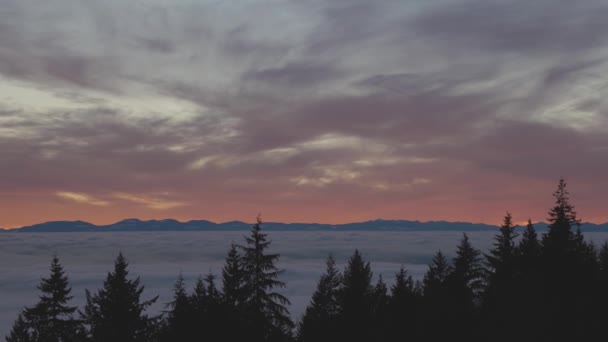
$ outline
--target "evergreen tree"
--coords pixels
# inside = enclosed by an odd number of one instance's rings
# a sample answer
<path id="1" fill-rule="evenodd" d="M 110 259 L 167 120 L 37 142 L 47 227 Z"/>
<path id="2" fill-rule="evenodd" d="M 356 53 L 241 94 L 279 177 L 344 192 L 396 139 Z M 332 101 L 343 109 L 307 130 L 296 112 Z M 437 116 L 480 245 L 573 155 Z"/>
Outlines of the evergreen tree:
<path id="1" fill-rule="evenodd" d="M 312 297 L 311 304 L 307 307 L 301 323 L 299 325 L 298 340 L 302 342 L 333 342 L 337 340 L 339 336 L 336 329 L 336 319 L 340 309 L 338 299 L 341 283 L 341 275 L 336 267 L 334 257 L 330 254 L 327 259 L 325 272 L 321 277 L 318 283 L 317 288 Z"/>
<path id="2" fill-rule="evenodd" d="M 500 233 L 495 236 L 494 248 L 489 252 L 491 253 L 485 255 L 487 271 L 490 283 L 504 281 L 505 278 L 512 277 L 515 265 L 516 246 L 514 240 L 518 235 L 515 232 L 515 226 L 512 221 L 512 216 L 508 211 L 500 228 Z"/>
<path id="3" fill-rule="evenodd" d="M 453 332 L 449 330 L 453 317 L 450 305 L 450 295 L 448 285 L 448 281 L 453 269 L 446 258 L 440 250 L 434 256 L 430 265 L 422 281 L 423 287 L 423 307 L 420 328 L 423 340 L 434 341 L 448 340 L 453 336 Z"/>
<path id="4" fill-rule="evenodd" d="M 234 306 L 238 306 L 244 303 L 247 300 L 244 286 L 245 284 L 245 273 L 240 255 L 235 244 L 232 244 L 227 255 L 222 272 L 222 278 L 224 299 L 227 304 Z"/>
<path id="5" fill-rule="evenodd" d="M 557 254 L 567 253 L 573 249 L 575 239 L 572 230 L 572 226 L 580 226 L 580 221 L 577 217 L 574 207 L 570 202 L 569 196 L 570 194 L 566 188 L 567 184 L 562 177 L 559 182 L 557 190 L 554 192 L 555 204 L 549 212 L 549 230 L 543 237 L 543 244 L 546 253 L 553 257 Z"/>
<path id="6" fill-rule="evenodd" d="M 184 282 L 183 276 L 180 274 L 173 288 L 173 301 L 167 304 L 168 308 L 164 330 L 160 340 L 169 342 L 174 341 L 180 341 L 185 342 L 190 341 L 194 341 L 196 337 L 195 332 L 196 326 L 194 306 L 187 293 Z"/>
<path id="7" fill-rule="evenodd" d="M 381 273 L 373 290 L 372 299 L 372 332 L 375 339 L 380 341 L 384 341 L 389 337 L 387 335 L 390 324 L 389 320 L 390 316 L 389 308 L 390 298 L 386 284 L 383 280 Z"/>
<path id="8" fill-rule="evenodd" d="M 575 235 L 572 231 L 572 227 L 580 225 L 580 221 L 577 217 L 574 207 L 570 202 L 565 180 L 561 178 L 557 189 L 554 193 L 555 203 L 549 212 L 549 230 L 543 237 L 542 262 L 542 285 L 544 289 L 542 293 L 542 303 L 541 307 L 545 309 L 540 323 L 541 329 L 545 330 L 548 338 L 559 339 L 580 339 L 579 332 L 586 329 L 578 326 L 582 323 L 580 309 L 582 301 L 588 301 L 584 296 L 590 290 L 581 287 L 582 283 L 579 279 L 581 272 L 585 267 L 581 262 L 580 248 L 583 242 L 582 233 Z M 575 317 L 574 323 L 570 317 Z"/>
<path id="9" fill-rule="evenodd" d="M 525 230 L 522 235 L 522 238 L 519 243 L 517 249 L 517 253 L 519 257 L 519 268 L 523 273 L 527 275 L 533 272 L 537 272 L 538 270 L 542 247 L 538 239 L 538 236 L 530 219 L 529 219 Z"/>
<path id="10" fill-rule="evenodd" d="M 484 317 L 486 322 L 482 326 L 487 329 L 491 329 L 497 331 L 504 331 L 504 333 L 500 338 L 503 340 L 508 340 L 513 338 L 512 332 L 514 331 L 510 318 L 515 316 L 521 308 L 517 306 L 516 301 L 518 298 L 516 283 L 516 273 L 518 268 L 517 259 L 517 249 L 514 240 L 517 236 L 511 215 L 508 211 L 500 228 L 500 232 L 495 237 L 494 247 L 486 256 L 486 274 L 488 283 L 484 293 L 484 311 L 482 317 Z"/>
<path id="11" fill-rule="evenodd" d="M 277 254 L 267 254 L 266 249 L 272 244 L 261 231 L 261 220 L 258 216 L 257 222 L 252 228 L 250 237 L 246 237 L 246 245 L 237 246 L 242 250 L 242 265 L 244 272 L 245 284 L 244 288 L 246 295 L 245 309 L 250 317 L 250 322 L 254 323 L 251 339 L 268 342 L 288 340 L 294 325 L 291 320 L 287 306 L 291 303 L 285 296 L 276 291 L 276 289 L 285 288 L 286 284 L 278 279 L 284 271 L 277 268 L 276 263 L 281 255 Z"/>
<path id="12" fill-rule="evenodd" d="M 418 311 L 420 308 L 417 291 L 412 278 L 404 267 L 401 267 L 399 272 L 395 276 L 395 281 L 391 288 L 391 294 L 388 309 L 389 315 L 388 315 L 387 341 L 399 341 L 403 339 L 404 331 L 407 331 L 409 336 L 414 340 L 418 340 L 418 328 L 419 324 Z"/>
<path id="13" fill-rule="evenodd" d="M 369 262 L 365 262 L 357 249 L 349 260 L 343 273 L 342 281 L 342 285 L 339 297 L 340 308 L 339 319 L 339 326 L 342 332 L 342 340 L 347 341 L 371 341 L 374 337 L 370 328 L 370 324 L 373 319 L 373 288 L 371 284 L 372 274 Z"/>
<path id="14" fill-rule="evenodd" d="M 24 309 L 23 314 L 19 316 L 15 324 L 12 335 L 13 340 L 25 339 L 29 338 L 34 341 L 50 341 L 54 342 L 69 341 L 75 341 L 80 339 L 81 326 L 79 321 L 74 319 L 73 315 L 77 308 L 74 306 L 69 306 L 68 303 L 72 298 L 68 278 L 63 269 L 57 256 L 54 256 L 51 263 L 49 278 L 42 278 L 38 288 L 41 292 L 38 303 L 34 307 Z"/>
<path id="15" fill-rule="evenodd" d="M 483 270 L 481 261 L 480 252 L 472 246 L 467 235 L 463 233 L 463 237 L 457 248 L 456 255 L 453 260 L 454 268 L 448 279 L 449 297 L 448 305 L 452 315 L 454 318 L 450 321 L 451 329 L 455 334 L 455 336 L 461 339 L 471 339 L 478 330 L 472 324 L 476 318 L 479 296 L 483 286 Z"/>
<path id="16" fill-rule="evenodd" d="M 446 286 L 448 278 L 452 271 L 452 268 L 447 260 L 441 251 L 438 251 L 434 256 L 428 270 L 423 279 L 423 293 L 425 297 L 443 296 L 441 295 L 446 292 Z"/>
<path id="17" fill-rule="evenodd" d="M 25 321 L 22 314 L 19 314 L 8 336 L 6 336 L 6 342 L 35 342 L 34 338 L 31 333 L 29 324 Z"/>
<path id="18" fill-rule="evenodd" d="M 150 341 L 153 337 L 156 318 L 150 318 L 144 311 L 156 301 L 158 297 L 142 302 L 140 298 L 145 288 L 140 285 L 140 279 L 128 280 L 128 264 L 122 253 L 116 258 L 114 271 L 107 275 L 103 288 L 93 295 L 87 289 L 86 294 L 87 303 L 82 317 L 89 330 L 90 339 L 94 342 L 141 342 Z"/>

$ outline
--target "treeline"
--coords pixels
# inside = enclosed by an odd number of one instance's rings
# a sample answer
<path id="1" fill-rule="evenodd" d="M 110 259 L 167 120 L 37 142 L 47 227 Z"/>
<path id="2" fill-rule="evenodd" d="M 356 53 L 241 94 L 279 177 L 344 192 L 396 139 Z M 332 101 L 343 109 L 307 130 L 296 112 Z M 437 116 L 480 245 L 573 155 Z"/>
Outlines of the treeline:
<path id="1" fill-rule="evenodd" d="M 555 202 L 549 213 L 549 231 L 539 237 L 530 221 L 520 237 L 508 212 L 491 248 L 486 254 L 475 248 L 464 233 L 452 260 L 437 251 L 422 281 L 415 281 L 404 267 L 397 272 L 389 288 L 380 276 L 374 284 L 370 263 L 356 250 L 341 272 L 330 255 L 307 310 L 296 325 L 288 312 L 289 301 L 280 291 L 287 285 L 279 279 L 283 271 L 276 266 L 279 256 L 268 252 L 270 242 L 262 231 L 260 219 L 253 227 L 244 244 L 230 246 L 221 275 L 208 274 L 198 280 L 190 293 L 180 275 L 174 287 L 173 298 L 161 315 L 151 316 L 146 311 L 159 297 L 144 299 L 139 278 L 129 279 L 127 262 L 121 253 L 116 260 L 113 271 L 108 274 L 102 288 L 94 293 L 86 292 L 86 305 L 81 310 L 68 304 L 72 298 L 68 279 L 56 256 L 52 260 L 50 277 L 40 280 L 40 301 L 34 306 L 25 308 L 17 318 L 6 341 L 11 342 L 36 341 L 155 342 L 245 341 L 261 342 L 388 341 L 547 341 L 564 340 L 585 341 L 607 337 L 605 326 L 608 315 L 608 243 L 599 248 L 584 239 L 563 178 L 554 194 Z"/>

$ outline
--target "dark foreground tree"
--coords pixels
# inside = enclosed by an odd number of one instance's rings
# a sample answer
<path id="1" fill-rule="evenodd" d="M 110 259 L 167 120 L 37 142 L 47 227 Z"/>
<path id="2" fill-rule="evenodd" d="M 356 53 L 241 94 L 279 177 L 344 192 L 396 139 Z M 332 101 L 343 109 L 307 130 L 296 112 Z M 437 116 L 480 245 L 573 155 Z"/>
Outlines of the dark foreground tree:
<path id="1" fill-rule="evenodd" d="M 481 259 L 481 252 L 473 247 L 467 235 L 463 233 L 463 237 L 457 248 L 456 255 L 453 260 L 454 268 L 448 279 L 449 296 L 449 300 L 448 304 L 453 318 L 448 325 L 457 338 L 471 340 L 478 330 L 474 323 L 477 317 L 479 298 L 484 285 L 483 282 L 483 269 Z"/>
<path id="2" fill-rule="evenodd" d="M 396 274 L 394 283 L 391 289 L 391 295 L 388 310 L 388 327 L 386 335 L 388 341 L 402 341 L 404 330 L 413 340 L 417 340 L 419 336 L 420 319 L 419 315 L 420 305 L 420 294 L 414 284 L 414 281 L 405 268 L 401 267 L 400 271 Z"/>
<path id="3" fill-rule="evenodd" d="M 318 283 L 317 288 L 312 297 L 311 303 L 306 309 L 305 313 L 299 326 L 298 336 L 298 340 L 302 342 L 335 342 L 339 337 L 336 327 L 338 314 L 340 309 L 338 299 L 341 283 L 341 277 L 340 273 L 336 267 L 334 257 L 330 254 L 327 260 L 325 273 L 321 277 Z"/>
<path id="4" fill-rule="evenodd" d="M 420 327 L 421 334 L 429 341 L 435 341 L 448 340 L 453 337 L 453 333 L 447 329 L 453 317 L 450 306 L 450 295 L 448 285 L 449 276 L 452 272 L 452 268 L 448 261 L 440 250 L 434 256 L 430 265 L 423 279 L 423 294 L 422 323 Z M 436 327 L 442 327 L 440 330 Z"/>
<path id="5" fill-rule="evenodd" d="M 22 314 L 19 314 L 9 334 L 6 338 L 6 342 L 33 342 L 35 341 L 30 330 L 30 326 L 23 318 Z"/>
<path id="6" fill-rule="evenodd" d="M 516 281 L 518 274 L 517 251 L 516 244 L 514 240 L 517 236 L 511 215 L 508 211 L 504 218 L 498 234 L 495 237 L 493 247 L 488 254 L 485 254 L 486 262 L 485 261 L 486 269 L 485 270 L 487 282 L 485 290 L 483 294 L 483 307 L 482 318 L 485 323 L 480 325 L 485 329 L 500 331 L 505 331 L 500 340 L 508 340 L 514 337 L 511 333 L 513 332 L 511 318 L 517 315 L 521 308 L 515 303 L 519 299 L 519 295 Z"/>
<path id="7" fill-rule="evenodd" d="M 167 304 L 167 309 L 164 325 L 160 335 L 161 342 L 181 341 L 183 342 L 196 341 L 197 336 L 196 332 L 198 328 L 196 324 L 195 307 L 187 293 L 182 275 L 180 274 L 173 288 L 173 300 Z"/>
<path id="8" fill-rule="evenodd" d="M 76 341 L 82 339 L 80 322 L 73 317 L 77 307 L 67 305 L 72 298 L 68 278 L 63 269 L 57 256 L 54 256 L 51 263 L 49 278 L 42 278 L 38 288 L 41 293 L 39 297 L 39 301 L 35 306 L 24 309 L 23 314 L 19 316 L 9 337 L 11 341 L 17 341 L 30 339 L 33 341 L 53 341 L 51 342 Z"/>
<path id="9" fill-rule="evenodd" d="M 265 253 L 271 243 L 261 229 L 262 220 L 258 217 L 257 223 L 252 228 L 250 237 L 246 237 L 246 244 L 238 246 L 242 253 L 241 261 L 244 275 L 244 296 L 245 302 L 238 308 L 244 311 L 251 326 L 249 340 L 263 342 L 286 341 L 290 339 L 294 325 L 290 317 L 287 307 L 291 302 L 276 289 L 286 288 L 286 284 L 278 278 L 285 271 L 280 269 L 275 265 L 281 255 Z"/>
<path id="10" fill-rule="evenodd" d="M 357 249 L 354 254 L 349 260 L 342 277 L 342 285 L 339 297 L 339 303 L 340 311 L 338 317 L 338 326 L 341 332 L 341 340 L 348 341 L 372 341 L 374 337 L 372 328 L 373 326 L 373 288 L 371 284 L 372 274 L 369 262 L 365 262 Z"/>
<path id="11" fill-rule="evenodd" d="M 144 289 L 139 278 L 132 280 L 128 279 L 128 264 L 122 253 L 116 258 L 114 270 L 107 275 L 103 288 L 93 295 L 87 290 L 86 295 L 86 304 L 82 318 L 88 328 L 88 337 L 95 342 L 144 342 L 151 341 L 156 333 L 155 328 L 156 318 L 150 318 L 145 312 L 148 307 L 157 301 L 158 297 L 145 301 L 140 300 Z"/>

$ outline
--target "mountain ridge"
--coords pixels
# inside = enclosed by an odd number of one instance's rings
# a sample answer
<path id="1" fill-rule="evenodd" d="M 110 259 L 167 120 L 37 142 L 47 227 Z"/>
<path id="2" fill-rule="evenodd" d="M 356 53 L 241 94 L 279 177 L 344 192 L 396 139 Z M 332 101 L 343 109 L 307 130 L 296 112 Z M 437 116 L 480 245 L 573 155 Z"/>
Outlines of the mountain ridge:
<path id="1" fill-rule="evenodd" d="M 3 229 L 2 232 L 105 232 L 160 231 L 242 231 L 250 229 L 252 223 L 237 221 L 222 222 L 218 223 L 206 220 L 192 220 L 184 222 L 173 219 L 151 220 L 142 220 L 134 218 L 128 218 L 109 225 L 97 225 L 83 221 L 51 221 L 13 229 Z M 264 222 L 264 229 L 270 231 L 460 231 L 464 232 L 471 231 L 496 231 L 499 226 L 479 223 L 440 221 L 394 220 L 377 219 L 368 221 L 339 224 Z M 581 225 L 582 232 L 608 232 L 608 222 L 600 224 L 586 222 Z M 538 231 L 543 231 L 547 229 L 547 223 L 538 222 L 533 224 Z"/>

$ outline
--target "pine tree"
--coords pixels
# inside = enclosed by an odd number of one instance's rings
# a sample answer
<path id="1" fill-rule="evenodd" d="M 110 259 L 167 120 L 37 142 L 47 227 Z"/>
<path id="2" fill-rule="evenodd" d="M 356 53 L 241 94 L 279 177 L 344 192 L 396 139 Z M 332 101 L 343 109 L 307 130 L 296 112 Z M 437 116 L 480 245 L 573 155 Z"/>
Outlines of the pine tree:
<path id="1" fill-rule="evenodd" d="M 285 271 L 277 268 L 276 263 L 281 255 L 277 254 L 268 254 L 264 251 L 269 248 L 271 243 L 261 231 L 261 220 L 258 216 L 257 222 L 252 228 L 250 237 L 246 237 L 246 245 L 238 245 L 242 253 L 242 265 L 244 273 L 246 299 L 245 308 L 256 330 L 252 332 L 252 339 L 268 342 L 285 340 L 289 338 L 294 325 L 290 317 L 287 307 L 291 302 L 284 296 L 275 290 L 285 288 L 286 284 L 277 278 Z"/>
<path id="2" fill-rule="evenodd" d="M 529 274 L 532 272 L 537 272 L 538 270 L 542 247 L 538 239 L 538 236 L 530 219 L 529 219 L 525 230 L 522 235 L 522 238 L 518 244 L 517 251 L 520 261 L 520 265 L 519 269 L 525 274 Z"/>
<path id="3" fill-rule="evenodd" d="M 335 327 L 338 313 L 340 309 L 338 299 L 341 283 L 341 275 L 336 267 L 334 257 L 330 254 L 327 259 L 325 272 L 321 277 L 318 283 L 317 288 L 312 297 L 311 303 L 306 309 L 303 319 L 299 325 L 298 340 L 302 342 L 335 342 L 339 336 Z"/>
<path id="4" fill-rule="evenodd" d="M 408 331 L 408 335 L 414 340 L 418 340 L 418 333 L 417 329 L 419 325 L 418 311 L 420 308 L 418 294 L 412 278 L 404 267 L 401 267 L 399 272 L 395 276 L 395 281 L 391 289 L 391 295 L 389 305 L 389 315 L 388 319 L 389 323 L 387 337 L 387 341 L 399 341 L 403 339 L 404 331 Z"/>
<path id="5" fill-rule="evenodd" d="M 570 194 L 566 188 L 567 184 L 563 178 L 561 178 L 557 189 L 554 193 L 555 203 L 554 207 L 549 212 L 549 230 L 543 237 L 543 243 L 546 253 L 549 253 L 552 258 L 556 254 L 562 254 L 570 252 L 574 247 L 574 236 L 571 230 L 573 226 L 580 227 L 580 221 L 577 217 L 574 207 L 570 202 L 569 196 Z"/>
<path id="6" fill-rule="evenodd" d="M 342 277 L 342 285 L 339 298 L 340 307 L 339 320 L 339 326 L 342 332 L 342 340 L 347 341 L 368 341 L 373 340 L 372 331 L 370 327 L 373 317 L 373 310 L 372 306 L 373 294 L 373 288 L 371 284 L 372 274 L 369 262 L 365 262 L 357 249 L 354 254 L 349 260 Z"/>
<path id="7" fill-rule="evenodd" d="M 494 248 L 489 252 L 491 253 L 485 255 L 487 270 L 490 282 L 495 282 L 505 280 L 503 278 L 512 277 L 515 265 L 516 246 L 514 240 L 519 235 L 515 233 L 515 226 L 512 221 L 512 216 L 508 211 L 505 217 L 504 217 L 502 226 L 500 228 L 500 233 L 495 236 Z"/>
<path id="8" fill-rule="evenodd" d="M 508 211 L 499 232 L 495 237 L 494 248 L 490 250 L 489 254 L 485 254 L 486 262 L 486 268 L 487 286 L 483 296 L 484 302 L 483 313 L 482 317 L 487 321 L 482 325 L 487 329 L 489 328 L 498 331 L 504 331 L 503 335 L 500 339 L 505 340 L 513 338 L 511 333 L 515 330 L 512 326 L 511 317 L 517 315 L 520 308 L 515 305 L 518 298 L 516 282 L 516 271 L 518 270 L 517 255 L 517 250 L 514 238 L 517 236 L 511 215 Z M 495 340 L 497 336 L 492 336 Z"/>
<path id="9" fill-rule="evenodd" d="M 122 253 L 116 258 L 114 271 L 107 275 L 103 288 L 93 295 L 87 289 L 86 294 L 87 303 L 82 314 L 84 322 L 88 325 L 90 338 L 94 342 L 105 342 L 109 341 L 118 342 L 145 342 L 152 340 L 156 318 L 150 318 L 144 311 L 156 301 L 158 297 L 142 302 L 140 298 L 145 288 L 140 285 L 140 279 L 128 280 L 128 264 Z"/>
<path id="10" fill-rule="evenodd" d="M 445 293 L 447 280 L 452 271 L 452 268 L 441 251 L 438 251 L 434 256 L 428 270 L 423 279 L 423 292 L 425 297 L 433 297 Z"/>
<path id="11" fill-rule="evenodd" d="M 543 235 L 542 264 L 542 283 L 543 289 L 541 306 L 546 311 L 542 314 L 543 319 L 539 326 L 547 332 L 547 337 L 551 339 L 580 339 L 579 332 L 586 329 L 578 326 L 582 323 L 581 316 L 584 312 L 580 312 L 581 302 L 587 302 L 585 295 L 591 291 L 582 287 L 582 283 L 579 279 L 581 272 L 585 267 L 581 262 L 583 258 L 579 251 L 583 241 L 581 232 L 576 236 L 572 231 L 573 226 L 579 228 L 580 222 L 573 206 L 570 202 L 565 180 L 561 178 L 557 189 L 554 193 L 555 203 L 549 212 L 549 231 Z M 574 323 L 570 317 L 575 317 Z"/>
<path id="12" fill-rule="evenodd" d="M 480 292 L 484 286 L 483 281 L 483 270 L 479 251 L 472 246 L 467 235 L 463 233 L 463 237 L 457 248 L 456 255 L 453 260 L 454 268 L 448 279 L 449 297 L 449 308 L 454 318 L 451 322 L 451 328 L 454 332 L 456 337 L 463 339 L 471 339 L 476 330 L 472 325 L 476 315 L 478 301 Z"/>
<path id="13" fill-rule="evenodd" d="M 33 341 L 75 341 L 80 339 L 81 326 L 79 321 L 74 319 L 73 315 L 77 308 L 74 306 L 69 306 L 68 303 L 72 298 L 68 278 L 63 269 L 57 256 L 54 256 L 51 263 L 49 278 L 42 278 L 38 288 L 41 292 L 38 303 L 34 307 L 24 309 L 23 314 L 19 316 L 14 328 L 13 340 L 18 337 L 25 340 L 27 333 Z"/>
<path id="14" fill-rule="evenodd" d="M 225 264 L 222 271 L 222 278 L 224 299 L 228 305 L 238 306 L 242 304 L 246 301 L 244 285 L 245 285 L 245 271 L 243 268 L 241 257 L 238 252 L 236 244 L 232 244 L 226 257 Z"/>
<path id="15" fill-rule="evenodd" d="M 381 273 L 373 290 L 372 299 L 372 332 L 375 339 L 383 341 L 387 340 L 387 335 L 390 324 L 389 320 L 390 316 L 389 308 L 390 298 L 386 284 L 383 280 Z"/>
<path id="16" fill-rule="evenodd" d="M 430 265 L 423 279 L 423 309 L 421 313 L 420 331 L 424 332 L 423 340 L 434 341 L 448 340 L 453 336 L 453 332 L 449 331 L 450 325 L 453 318 L 452 311 L 450 305 L 450 295 L 448 286 L 448 282 L 453 269 L 446 258 L 440 250 L 434 256 Z"/>
<path id="17" fill-rule="evenodd" d="M 35 342 L 34 338 L 31 333 L 29 324 L 25 321 L 22 314 L 19 314 L 8 336 L 6 336 L 6 342 Z"/>
<path id="18" fill-rule="evenodd" d="M 195 315 L 194 307 L 187 293 L 184 282 L 183 276 L 180 274 L 173 288 L 173 300 L 167 304 L 168 309 L 165 326 L 160 340 L 169 342 L 174 341 L 180 341 L 185 342 L 190 341 L 194 341 L 196 337 L 195 333 L 196 323 L 194 319 Z"/>

